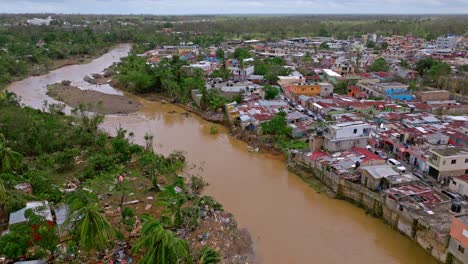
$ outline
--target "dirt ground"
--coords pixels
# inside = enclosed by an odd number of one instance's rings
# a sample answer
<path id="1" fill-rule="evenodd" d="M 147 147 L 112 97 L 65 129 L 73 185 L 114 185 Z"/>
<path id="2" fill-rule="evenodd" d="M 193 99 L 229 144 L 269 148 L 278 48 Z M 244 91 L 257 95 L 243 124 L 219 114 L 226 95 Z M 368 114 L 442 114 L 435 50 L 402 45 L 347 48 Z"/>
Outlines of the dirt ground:
<path id="1" fill-rule="evenodd" d="M 55 99 L 63 102 L 72 107 L 77 108 L 82 104 L 86 105 L 86 110 L 103 114 L 126 114 L 138 111 L 141 104 L 137 101 L 124 96 L 116 95 L 112 95 L 90 90 L 82 90 L 77 87 L 62 84 L 58 83 L 53 85 L 48 86 L 48 90 L 47 95 L 48 95 Z"/>

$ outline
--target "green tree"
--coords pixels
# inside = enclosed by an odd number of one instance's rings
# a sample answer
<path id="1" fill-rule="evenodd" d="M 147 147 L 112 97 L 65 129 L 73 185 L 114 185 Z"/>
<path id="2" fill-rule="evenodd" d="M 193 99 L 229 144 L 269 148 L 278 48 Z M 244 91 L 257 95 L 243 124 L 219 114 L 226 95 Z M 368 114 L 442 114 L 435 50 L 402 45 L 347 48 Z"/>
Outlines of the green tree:
<path id="1" fill-rule="evenodd" d="M 371 66 L 370 65 L 369 71 L 375 72 L 379 72 L 381 71 L 385 72 L 389 70 L 389 66 L 385 59 L 383 58 L 377 58 Z"/>
<path id="2" fill-rule="evenodd" d="M 9 228 L 10 232 L 7 234 L 0 237 L 0 255 L 3 255 L 11 259 L 17 259 L 20 257 L 25 255 L 30 245 L 32 238 L 31 233 L 31 229 L 28 225 L 24 224 L 17 224 L 19 225 L 14 225 Z"/>
<path id="3" fill-rule="evenodd" d="M 324 50 L 329 49 L 329 45 L 325 42 L 322 42 L 320 45 L 320 49 L 326 49 Z"/>
<path id="4" fill-rule="evenodd" d="M 325 37 L 330 37 L 330 33 L 324 28 L 320 28 L 319 33 L 318 31 L 318 36 Z"/>
<path id="5" fill-rule="evenodd" d="M 292 128 L 291 127 L 287 125 L 287 121 L 286 118 L 287 114 L 283 111 L 281 111 L 278 113 L 272 118 L 268 121 L 263 123 L 262 126 L 262 130 L 264 134 L 277 135 L 283 135 L 285 136 L 290 134 L 292 130 Z"/>
<path id="6" fill-rule="evenodd" d="M 69 207 L 69 214 L 68 214 L 65 226 L 72 225 L 72 234 L 82 249 L 86 251 L 97 250 L 101 250 L 110 244 L 115 236 L 115 232 L 113 227 L 101 212 L 97 197 L 96 195 L 85 191 L 76 191 L 66 196 L 66 202 Z"/>
<path id="7" fill-rule="evenodd" d="M 5 187 L 2 179 L 0 179 L 0 216 L 2 212 L 3 212 L 5 207 L 7 203 L 7 191 Z"/>
<path id="8" fill-rule="evenodd" d="M 216 50 L 216 57 L 221 60 L 224 60 L 225 58 L 225 53 L 223 49 L 220 48 Z"/>
<path id="9" fill-rule="evenodd" d="M 158 166 L 158 160 L 155 154 L 151 152 L 146 152 L 140 156 L 139 162 L 145 172 L 150 175 L 150 177 L 152 182 L 153 188 L 158 188 L 158 183 L 156 175 L 157 170 Z"/>
<path id="10" fill-rule="evenodd" d="M 158 204 L 165 208 L 163 212 L 163 217 L 162 221 L 164 225 L 168 226 L 172 226 L 179 227 L 182 223 L 182 207 L 188 200 L 188 199 L 184 191 L 176 191 L 185 187 L 183 179 L 179 178 L 172 184 L 166 187 L 162 190 L 158 196 Z"/>
<path id="11" fill-rule="evenodd" d="M 0 172 L 10 172 L 14 171 L 18 169 L 22 166 L 22 158 L 23 158 L 21 154 L 12 150 L 12 149 L 6 146 L 6 140 L 4 135 L 0 133 Z"/>
<path id="12" fill-rule="evenodd" d="M 424 59 L 418 60 L 416 63 L 415 70 L 418 71 L 419 75 L 422 77 L 430 68 L 438 63 L 438 60 L 431 58 L 426 58 Z"/>
<path id="13" fill-rule="evenodd" d="M 388 48 L 389 44 L 387 42 L 383 42 L 381 45 L 381 49 L 386 50 Z"/>
<path id="14" fill-rule="evenodd" d="M 37 258 L 44 258 L 48 257 L 48 252 L 53 253 L 56 249 L 59 239 L 55 226 L 51 226 L 45 218 L 35 213 L 31 208 L 25 211 L 24 215 L 27 221 L 24 223 L 16 224 L 9 227 L 10 232 L 0 238 L 0 255 L 4 255 L 12 259 L 17 259 L 27 253 Z"/>
<path id="15" fill-rule="evenodd" d="M 435 85 L 439 86 L 440 82 L 438 81 L 444 81 L 443 77 L 444 78 L 451 74 L 451 70 L 450 66 L 446 63 L 436 59 L 428 58 L 417 61 L 415 69 L 424 79 L 425 83 L 429 85 Z"/>
<path id="16" fill-rule="evenodd" d="M 347 86 L 348 86 L 346 82 L 344 81 L 340 81 L 336 84 L 334 92 L 335 91 L 338 94 L 347 94 L 347 89 L 348 91 Z"/>
<path id="17" fill-rule="evenodd" d="M 404 68 L 408 68 L 409 66 L 409 64 L 407 60 L 403 59 L 401 59 L 400 62 L 400 66 Z"/>
<path id="18" fill-rule="evenodd" d="M 369 41 L 366 43 L 366 47 L 371 49 L 375 49 L 376 47 L 376 43 L 373 41 Z"/>
<path id="19" fill-rule="evenodd" d="M 242 63 L 243 60 L 251 57 L 251 55 L 250 51 L 246 48 L 236 48 L 233 54 L 233 57 L 237 59 Z"/>
<path id="20" fill-rule="evenodd" d="M 198 254 L 197 263 L 198 264 L 216 264 L 220 262 L 221 262 L 222 258 L 221 259 L 221 254 L 212 248 L 207 246 L 205 246 L 205 248 L 204 246 Z"/>
<path id="21" fill-rule="evenodd" d="M 270 85 L 265 85 L 263 88 L 265 92 L 265 99 L 270 100 L 275 99 L 279 94 L 279 89 L 277 87 Z"/>
<path id="22" fill-rule="evenodd" d="M 140 236 L 134 244 L 132 249 L 135 254 L 144 251 L 143 257 L 139 263 L 142 264 L 149 264 L 158 263 L 162 264 L 191 263 L 193 262 L 187 242 L 178 238 L 170 231 L 163 228 L 159 222 L 149 215 L 144 215 L 141 217 L 143 226 Z"/>

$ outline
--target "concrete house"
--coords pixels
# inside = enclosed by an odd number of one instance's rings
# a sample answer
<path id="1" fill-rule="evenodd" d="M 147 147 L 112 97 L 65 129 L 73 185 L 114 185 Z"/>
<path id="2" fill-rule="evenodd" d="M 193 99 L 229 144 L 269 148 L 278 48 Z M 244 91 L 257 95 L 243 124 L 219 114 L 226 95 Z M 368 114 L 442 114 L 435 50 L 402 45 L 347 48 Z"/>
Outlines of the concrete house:
<path id="1" fill-rule="evenodd" d="M 372 127 L 371 125 L 365 122 L 361 121 L 356 121 L 352 122 L 348 122 L 337 124 L 330 126 L 325 130 L 323 134 L 324 138 L 324 148 L 330 152 L 335 152 L 340 151 L 349 150 L 355 147 L 365 148 L 367 146 L 370 132 Z"/>
<path id="2" fill-rule="evenodd" d="M 361 167 L 360 169 L 362 177 L 361 178 L 361 184 L 367 188 L 373 191 L 380 191 L 385 189 L 403 186 L 418 181 L 412 174 L 401 174 L 393 169 L 392 165 L 384 164 L 380 165 L 369 166 Z"/>
<path id="3" fill-rule="evenodd" d="M 449 190 L 456 192 L 466 197 L 468 197 L 468 174 L 466 175 L 455 177 L 451 177 L 449 181 Z"/>
<path id="4" fill-rule="evenodd" d="M 448 251 L 453 257 L 452 263 L 457 264 L 468 263 L 468 215 L 461 215 L 453 218 L 451 227 L 450 232 L 450 239 L 449 244 Z"/>
<path id="5" fill-rule="evenodd" d="M 463 175 L 468 174 L 468 147 L 446 147 L 448 148 L 430 149 L 429 152 L 429 158 L 427 161 L 429 166 L 429 170 L 428 174 L 432 177 L 438 180 L 443 180 L 450 176 L 459 176 Z"/>

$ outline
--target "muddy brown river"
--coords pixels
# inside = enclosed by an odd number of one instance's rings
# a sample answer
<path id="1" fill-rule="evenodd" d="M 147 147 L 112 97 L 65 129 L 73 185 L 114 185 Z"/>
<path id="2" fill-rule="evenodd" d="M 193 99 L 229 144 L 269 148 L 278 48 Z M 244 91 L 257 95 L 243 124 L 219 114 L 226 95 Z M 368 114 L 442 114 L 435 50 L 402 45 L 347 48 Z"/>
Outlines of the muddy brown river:
<path id="1" fill-rule="evenodd" d="M 249 152 L 247 144 L 231 137 L 226 129 L 219 127 L 219 133 L 215 135 L 209 133 L 212 124 L 192 114 L 184 116 L 181 108 L 168 104 L 163 104 L 139 99 L 143 105 L 138 113 L 127 115 L 107 115 L 101 128 L 113 134 L 119 126 L 135 133 L 134 142 L 142 144 L 144 135 L 148 132 L 154 136 L 154 149 L 164 154 L 168 154 L 175 150 L 184 151 L 189 162 L 204 169 L 195 171 L 204 176 L 210 184 L 206 192 L 222 203 L 227 211 L 233 212 L 241 228 L 247 228 L 252 236 L 258 261 L 262 263 L 331 263 L 390 263 L 423 264 L 438 263 L 415 243 L 397 232 L 379 220 L 366 215 L 364 211 L 347 202 L 329 198 L 317 192 L 287 170 L 284 162 L 281 157 L 266 154 Z M 23 104 L 40 109 L 44 101 L 57 102 L 45 95 L 46 85 L 65 80 L 71 80 L 72 84 L 84 89 L 93 89 L 104 92 L 122 94 L 109 86 L 99 86 L 87 84 L 82 80 L 84 76 L 100 72 L 127 54 L 130 49 L 130 45 L 121 45 L 89 64 L 68 66 L 56 70 L 42 76 L 31 77 L 11 84 L 8 89 L 20 96 Z"/>

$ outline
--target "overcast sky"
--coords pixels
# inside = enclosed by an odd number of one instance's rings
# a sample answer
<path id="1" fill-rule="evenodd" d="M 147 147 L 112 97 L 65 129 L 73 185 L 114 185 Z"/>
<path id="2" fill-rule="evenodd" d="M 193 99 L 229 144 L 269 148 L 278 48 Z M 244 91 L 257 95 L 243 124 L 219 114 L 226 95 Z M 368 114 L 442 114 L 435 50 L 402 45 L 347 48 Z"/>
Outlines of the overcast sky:
<path id="1" fill-rule="evenodd" d="M 266 14 L 270 13 L 293 14 L 329 14 L 333 13 L 346 14 L 378 13 L 390 14 L 426 14 L 433 13 L 456 14 L 468 14 L 468 0 L 0 0 L 0 13 L 38 13 L 49 12 L 56 13 L 131 14 L 159 14 L 163 15 L 170 14 Z"/>

